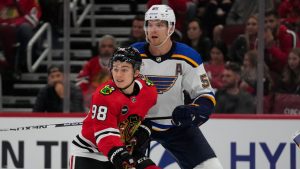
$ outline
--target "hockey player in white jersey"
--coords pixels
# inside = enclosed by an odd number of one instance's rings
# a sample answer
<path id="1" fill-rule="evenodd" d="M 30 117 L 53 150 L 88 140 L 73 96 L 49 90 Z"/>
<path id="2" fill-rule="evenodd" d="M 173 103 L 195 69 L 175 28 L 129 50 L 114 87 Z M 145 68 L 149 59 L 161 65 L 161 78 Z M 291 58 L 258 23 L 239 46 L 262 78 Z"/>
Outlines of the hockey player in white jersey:
<path id="1" fill-rule="evenodd" d="M 213 111 L 216 104 L 215 97 L 202 62 L 201 56 L 194 50 L 190 47 L 184 44 L 172 41 L 170 37 L 174 31 L 175 27 L 175 16 L 173 11 L 168 5 L 154 5 L 145 13 L 145 30 L 147 42 L 141 42 L 131 45 L 138 49 L 141 54 L 143 61 L 141 73 L 153 81 L 157 88 L 159 96 L 156 105 L 149 110 L 148 115 L 151 117 L 172 116 L 172 119 L 166 120 L 149 121 L 147 125 L 151 125 L 153 130 L 151 135 L 152 139 L 157 141 L 173 155 L 182 169 L 221 169 L 223 168 L 212 149 L 199 128 L 202 124 L 206 122 Z M 184 90 L 189 94 L 192 99 L 192 103 L 184 106 Z"/>

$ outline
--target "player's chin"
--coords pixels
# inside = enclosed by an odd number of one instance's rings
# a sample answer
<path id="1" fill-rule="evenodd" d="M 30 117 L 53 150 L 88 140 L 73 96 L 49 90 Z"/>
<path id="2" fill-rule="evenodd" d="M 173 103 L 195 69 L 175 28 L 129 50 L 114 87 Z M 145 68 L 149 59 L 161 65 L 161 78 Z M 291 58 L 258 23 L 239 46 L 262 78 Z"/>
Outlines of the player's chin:
<path id="1" fill-rule="evenodd" d="M 160 45 L 161 43 L 157 41 L 153 41 L 155 42 L 151 42 L 151 45 L 156 46 Z"/>
<path id="2" fill-rule="evenodd" d="M 125 88 L 127 85 L 125 82 L 115 82 L 116 86 L 121 89 Z"/>
<path id="3" fill-rule="evenodd" d="M 159 45 L 160 43 L 159 39 L 157 38 L 151 38 L 150 41 L 151 44 L 155 45 Z"/>

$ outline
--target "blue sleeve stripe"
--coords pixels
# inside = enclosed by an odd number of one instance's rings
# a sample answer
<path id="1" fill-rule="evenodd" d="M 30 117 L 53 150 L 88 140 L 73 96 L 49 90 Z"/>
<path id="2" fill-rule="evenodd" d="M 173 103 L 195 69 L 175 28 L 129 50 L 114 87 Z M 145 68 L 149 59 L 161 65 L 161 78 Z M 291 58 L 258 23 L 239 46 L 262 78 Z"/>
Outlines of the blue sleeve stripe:
<path id="1" fill-rule="evenodd" d="M 173 54 L 172 57 L 172 58 L 177 59 L 182 59 L 186 61 L 192 65 L 194 67 L 198 67 L 199 65 L 197 62 L 190 58 L 184 55 L 177 54 Z"/>

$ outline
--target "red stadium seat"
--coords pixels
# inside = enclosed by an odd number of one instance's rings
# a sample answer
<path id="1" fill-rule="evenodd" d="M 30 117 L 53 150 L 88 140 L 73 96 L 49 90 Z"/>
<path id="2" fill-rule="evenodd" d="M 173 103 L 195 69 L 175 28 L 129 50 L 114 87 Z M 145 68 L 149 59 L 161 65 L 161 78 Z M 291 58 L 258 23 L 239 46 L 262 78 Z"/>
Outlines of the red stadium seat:
<path id="1" fill-rule="evenodd" d="M 276 93 L 278 94 L 275 94 L 273 109 L 274 110 L 270 113 L 277 114 L 300 114 L 300 95 L 290 94 Z"/>
<path id="2" fill-rule="evenodd" d="M 263 110 L 264 112 L 262 113 L 267 114 L 271 113 L 272 107 L 273 106 L 272 103 L 273 96 L 271 95 L 266 95 L 268 96 L 264 96 L 263 101 L 263 105 L 264 105 Z"/>
<path id="3" fill-rule="evenodd" d="M 225 43 L 229 46 L 230 46 L 233 42 L 239 35 L 244 33 L 245 27 L 245 25 L 243 24 L 239 25 L 225 25 L 222 32 L 222 38 Z"/>

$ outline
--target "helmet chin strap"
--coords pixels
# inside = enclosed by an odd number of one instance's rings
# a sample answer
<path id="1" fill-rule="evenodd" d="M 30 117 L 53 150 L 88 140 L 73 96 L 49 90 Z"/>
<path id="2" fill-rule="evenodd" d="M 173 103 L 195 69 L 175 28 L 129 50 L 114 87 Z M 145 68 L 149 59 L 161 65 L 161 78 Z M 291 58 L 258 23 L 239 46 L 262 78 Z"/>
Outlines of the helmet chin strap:
<path id="1" fill-rule="evenodd" d="M 135 79 L 134 77 L 132 81 L 129 85 L 125 86 L 127 87 L 120 88 L 123 93 L 125 89 L 126 90 L 128 88 L 134 83 Z"/>
<path id="2" fill-rule="evenodd" d="M 157 48 L 159 48 L 163 46 L 167 41 L 168 39 L 171 35 L 169 34 L 162 43 L 158 45 L 154 45 L 149 42 L 151 45 Z"/>
<path id="3" fill-rule="evenodd" d="M 124 91 L 125 90 L 131 86 L 134 82 L 136 78 L 134 76 L 130 84 L 125 87 L 121 88 L 118 87 L 123 93 Z M 115 81 L 112 75 L 111 73 L 112 81 Z"/>
<path id="4" fill-rule="evenodd" d="M 170 36 L 171 36 L 174 31 L 171 33 L 171 29 L 173 28 L 169 28 L 168 35 L 162 43 L 158 45 L 154 45 L 150 42 L 148 38 L 147 33 L 146 34 L 146 41 L 153 46 L 157 48 L 159 48 L 163 46 L 167 41 Z"/>

